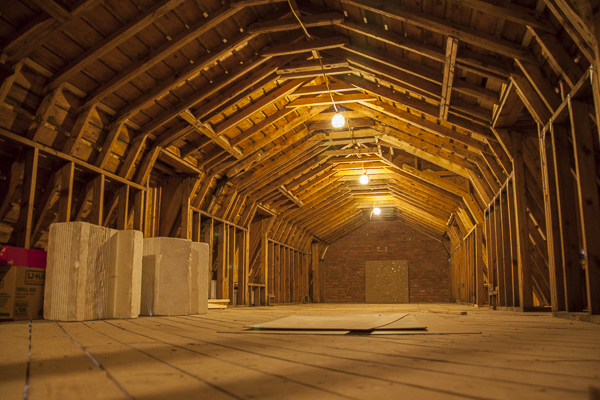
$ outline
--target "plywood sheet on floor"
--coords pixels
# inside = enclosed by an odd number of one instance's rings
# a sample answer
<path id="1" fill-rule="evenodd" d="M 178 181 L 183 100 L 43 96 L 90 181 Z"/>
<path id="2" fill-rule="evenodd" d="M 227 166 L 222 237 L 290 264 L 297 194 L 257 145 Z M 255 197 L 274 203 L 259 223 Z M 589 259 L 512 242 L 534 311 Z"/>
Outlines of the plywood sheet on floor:
<path id="1" fill-rule="evenodd" d="M 29 367 L 29 399 L 169 399 L 173 398 L 232 399 L 396 399 L 400 398 L 432 399 L 589 399 L 589 387 L 600 387 L 600 325 L 554 318 L 549 315 L 491 311 L 448 305 L 311 304 L 302 306 L 284 306 L 214 310 L 205 315 L 76 322 L 33 321 L 31 339 L 31 361 L 27 362 L 29 326 L 20 322 L 0 324 L 0 384 L 3 399 L 22 399 Z M 374 313 L 408 313 L 432 332 L 481 332 L 481 334 L 415 335 L 247 335 L 236 334 L 245 327 L 300 313 L 317 315 L 362 314 Z M 428 308 L 469 311 L 468 315 L 426 313 Z"/>
<path id="2" fill-rule="evenodd" d="M 407 315 L 405 312 L 400 314 L 352 314 L 330 315 L 292 315 L 272 321 L 248 326 L 253 329 L 262 329 L 303 330 L 343 330 L 366 331 L 389 326 L 394 323 L 396 323 Z"/>

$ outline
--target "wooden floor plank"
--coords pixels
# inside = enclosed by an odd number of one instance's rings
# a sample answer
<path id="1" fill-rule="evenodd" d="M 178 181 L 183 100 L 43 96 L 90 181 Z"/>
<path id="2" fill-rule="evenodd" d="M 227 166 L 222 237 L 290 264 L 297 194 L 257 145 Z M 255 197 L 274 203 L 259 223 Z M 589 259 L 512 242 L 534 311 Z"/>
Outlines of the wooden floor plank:
<path id="1" fill-rule="evenodd" d="M 600 387 L 600 325 L 555 318 L 547 314 L 503 312 L 451 304 L 368 305 L 364 304 L 311 304 L 214 310 L 205 315 L 62 323 L 33 320 L 29 391 L 29 399 L 131 398 L 142 399 L 200 398 L 205 399 L 367 399 L 397 399 L 400 394 L 406 398 L 433 399 L 587 399 L 589 388 Z M 365 334 L 327 335 L 246 333 L 244 326 L 299 314 L 324 316 L 345 314 L 408 313 L 429 328 L 426 335 L 376 335 Z M 29 328 L 27 322 L 5 322 L 0 325 L 0 382 L 3 398 L 23 398 L 29 342 Z M 428 313 L 428 309 L 446 310 L 450 313 Z M 468 311 L 466 315 L 457 315 L 457 311 Z"/>
<path id="2" fill-rule="evenodd" d="M 0 386 L 3 398 L 12 399 L 16 399 L 23 398 L 23 393 L 25 386 L 28 360 L 29 346 L 29 321 L 15 321 L 17 322 L 5 323 L 0 324 Z"/>
<path id="3" fill-rule="evenodd" d="M 238 398 L 209 385 L 204 380 L 188 374 L 168 361 L 173 354 L 175 349 L 168 348 L 152 339 L 126 331 L 104 321 L 91 321 L 76 325 L 72 324 L 64 328 L 73 336 L 77 337 L 79 341 L 104 367 L 134 399 L 156 399 L 169 398 L 192 399 L 231 399 Z M 166 361 L 162 357 L 156 356 L 165 353 L 169 356 Z"/>
<path id="4" fill-rule="evenodd" d="M 321 336 L 305 336 L 290 338 L 289 336 L 271 337 L 259 337 L 253 334 L 251 338 L 244 337 L 244 339 L 265 346 L 271 345 L 276 348 L 292 349 L 297 351 L 347 360 L 359 361 L 378 364 L 383 369 L 388 369 L 392 366 L 397 366 L 403 369 L 407 368 L 413 371 L 422 371 L 424 379 L 440 382 L 449 379 L 458 380 L 457 384 L 476 385 L 471 378 L 483 378 L 481 388 L 487 390 L 491 388 L 498 392 L 493 382 L 512 383 L 516 390 L 521 386 L 543 389 L 552 389 L 569 394 L 578 392 L 577 387 L 582 387 L 594 381 L 574 374 L 567 376 L 555 373 L 538 373 L 530 370 L 520 369 L 516 366 L 507 368 L 515 359 L 504 360 L 502 373 L 499 377 L 498 370 L 500 365 L 486 366 L 463 360 L 460 354 L 466 352 L 452 352 L 451 357 L 435 356 L 404 355 L 409 352 L 404 350 L 401 354 L 389 355 L 395 347 L 398 353 L 399 343 L 388 340 L 373 341 L 382 338 L 347 338 L 336 340 L 334 347 L 326 343 L 332 340 Z M 449 375 L 450 376 L 426 376 L 438 372 Z M 399 344 L 405 347 L 412 346 L 403 342 Z M 406 371 L 397 371 L 401 376 Z M 460 382 L 461 378 L 470 382 Z M 424 366 L 424 361 L 430 362 Z M 273 346 L 274 341 L 279 344 Z"/>
<path id="5" fill-rule="evenodd" d="M 50 321 L 35 321 L 32 327 L 31 350 L 31 355 L 28 396 L 28 400 L 96 399 L 126 399 L 130 398 L 116 385 L 97 363 L 92 360 L 81 347 L 74 342 L 57 323 Z"/>

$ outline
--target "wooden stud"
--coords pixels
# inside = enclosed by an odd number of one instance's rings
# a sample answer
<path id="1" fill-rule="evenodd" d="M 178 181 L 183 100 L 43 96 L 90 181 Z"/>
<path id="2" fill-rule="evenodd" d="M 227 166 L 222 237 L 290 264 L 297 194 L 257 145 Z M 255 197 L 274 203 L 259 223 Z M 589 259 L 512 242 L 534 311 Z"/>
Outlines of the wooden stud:
<path id="1" fill-rule="evenodd" d="M 144 215 L 145 215 L 144 210 L 144 205 L 145 203 L 144 198 L 147 192 L 136 190 L 134 196 L 133 221 L 133 225 L 132 229 L 144 232 L 143 231 Z"/>
<path id="2" fill-rule="evenodd" d="M 65 166 L 61 170 L 61 177 L 59 201 L 59 205 L 58 222 L 69 222 L 71 219 L 71 206 L 73 194 L 73 182 L 75 169 L 75 165 L 72 161 Z"/>
<path id="3" fill-rule="evenodd" d="M 524 309 L 528 309 L 534 306 L 533 301 L 533 294 L 532 290 L 533 286 L 529 247 L 530 249 L 527 220 L 528 218 L 527 213 L 526 196 L 527 185 L 525 179 L 525 166 L 523 156 L 523 142 L 522 137 L 518 132 L 513 132 L 512 140 L 513 150 L 513 178 L 512 182 L 514 190 L 515 214 L 519 271 L 519 296 L 521 301 L 520 306 Z"/>
<path id="4" fill-rule="evenodd" d="M 117 194 L 118 198 L 117 219 L 117 230 L 123 230 L 127 229 L 128 218 L 129 212 L 129 185 L 124 185 L 118 189 Z"/>
<path id="5" fill-rule="evenodd" d="M 580 219 L 585 264 L 588 310 L 591 315 L 600 315 L 600 223 L 600 203 L 596 173 L 596 162 L 594 151 L 594 140 L 598 139 L 593 133 L 587 102 L 570 99 L 569 106 L 571 125 L 571 129 L 575 159 Z"/>
<path id="6" fill-rule="evenodd" d="M 19 216 L 16 230 L 17 246 L 28 249 L 32 246 L 31 239 L 33 220 L 33 215 L 38 168 L 39 152 L 38 148 L 34 148 L 25 150 L 24 172 Z"/>
<path id="7" fill-rule="evenodd" d="M 571 160 L 573 152 L 567 139 L 569 135 L 568 129 L 565 125 L 557 124 L 551 124 L 552 153 L 554 160 L 554 168 L 553 173 L 556 180 L 556 186 L 558 214 L 558 223 L 560 231 L 560 238 L 562 258 L 562 267 L 565 284 L 564 288 L 565 298 L 565 309 L 569 312 L 581 312 L 584 307 L 585 299 L 580 290 L 584 285 L 580 263 L 580 256 L 579 235 L 577 222 L 578 218 L 576 206 L 575 182 L 571 173 Z"/>
<path id="8" fill-rule="evenodd" d="M 442 87 L 442 97 L 440 102 L 439 119 L 447 120 L 452 88 L 454 80 L 454 70 L 456 61 L 456 57 L 458 49 L 458 40 L 455 39 L 449 36 L 447 39 L 446 50 L 446 54 L 444 68 L 444 75 Z"/>

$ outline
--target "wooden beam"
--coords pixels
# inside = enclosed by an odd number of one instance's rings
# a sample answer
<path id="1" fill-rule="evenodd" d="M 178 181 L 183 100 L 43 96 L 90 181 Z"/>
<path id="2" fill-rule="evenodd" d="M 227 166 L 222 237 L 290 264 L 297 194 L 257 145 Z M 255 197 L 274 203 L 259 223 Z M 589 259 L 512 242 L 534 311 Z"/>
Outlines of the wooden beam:
<path id="1" fill-rule="evenodd" d="M 507 0 L 497 0 L 490 2 L 483 0 L 461 0 L 461 3 L 476 10 L 481 11 L 496 17 L 505 19 L 522 25 L 534 27 L 545 31 L 551 34 L 558 33 L 546 15 L 542 12 L 523 6 L 518 5 Z"/>
<path id="2" fill-rule="evenodd" d="M 110 130 L 102 145 L 101 152 L 96 160 L 95 165 L 99 168 L 103 169 L 104 168 L 113 149 L 124 127 L 124 123 L 120 123 L 122 124 L 118 124 Z"/>
<path id="3" fill-rule="evenodd" d="M 27 24 L 13 36 L 9 39 L 3 51 L 8 55 L 8 63 L 15 63 L 22 60 L 53 37 L 53 33 L 60 29 L 67 30 L 77 22 L 79 17 L 105 2 L 105 0 L 85 0 L 79 2 L 77 6 L 69 13 L 69 19 L 62 23 L 52 18 L 47 18 L 44 14 L 36 18 Z"/>
<path id="4" fill-rule="evenodd" d="M 39 153 L 39 149 L 35 148 L 30 148 L 25 151 L 24 169 L 21 199 L 19 215 L 16 230 L 17 246 L 22 247 L 27 249 L 31 247 L 31 237 L 33 221 L 33 214 L 37 181 Z"/>
<path id="5" fill-rule="evenodd" d="M 63 83 L 68 81 L 85 68 L 105 55 L 153 23 L 158 19 L 186 0 L 160 0 L 146 11 L 101 41 L 85 51 L 83 54 L 56 73 L 53 78 L 51 83 L 46 87 L 45 92 L 52 91 Z M 41 1 L 46 2 L 46 0 Z"/>
<path id="6" fill-rule="evenodd" d="M 117 211 L 117 224 L 116 228 L 119 230 L 123 230 L 127 229 L 127 225 L 129 220 L 128 216 L 129 214 L 129 186 L 123 185 L 117 191 L 118 200 Z"/>
<path id="7" fill-rule="evenodd" d="M 280 74 L 278 79 L 283 80 L 297 79 L 308 78 L 312 78 L 312 79 L 326 75 L 327 76 L 334 76 L 345 75 L 350 74 L 354 72 L 352 68 L 348 67 L 341 67 L 337 68 L 332 68 L 321 70 L 310 70 L 288 73 Z"/>
<path id="8" fill-rule="evenodd" d="M 530 32 L 535 36 L 543 51 L 543 54 L 547 56 L 550 64 L 554 66 L 555 70 L 561 75 L 571 88 L 572 88 L 576 85 L 583 74 L 582 70 L 569 55 L 561 41 L 555 36 L 531 27 L 529 27 Z"/>
<path id="9" fill-rule="evenodd" d="M 145 185 L 148 179 L 156 161 L 161 151 L 161 147 L 152 147 L 145 155 L 138 169 L 135 181 L 138 184 Z"/>
<path id="10" fill-rule="evenodd" d="M 541 99 L 552 114 L 558 109 L 561 103 L 560 96 L 555 91 L 546 78 L 540 68 L 528 63 L 524 63 L 516 59 L 516 64 L 518 65 L 522 72 L 529 81 L 538 94 Z"/>
<path id="11" fill-rule="evenodd" d="M 349 68 L 349 63 L 347 59 L 336 57 L 323 57 L 319 59 L 301 60 L 291 62 L 277 70 L 278 75 L 290 74 L 298 72 L 316 71 L 320 71 L 322 75 L 323 71 L 339 68 Z M 326 88 L 324 93 L 328 92 Z"/>
<path id="12" fill-rule="evenodd" d="M 526 197 L 527 185 L 525 179 L 525 165 L 523 157 L 523 144 L 522 137 L 517 131 L 512 135 L 513 157 L 513 180 L 512 180 L 515 209 L 515 219 L 517 240 L 517 254 L 519 270 L 519 290 L 521 302 L 520 306 L 525 309 L 533 306 L 533 288 L 532 267 L 530 257 L 530 251 Z"/>
<path id="13" fill-rule="evenodd" d="M 600 203 L 596 170 L 598 160 L 595 159 L 594 143 L 598 137 L 594 130 L 587 102 L 569 99 L 569 108 L 571 124 L 571 135 L 573 143 L 576 171 L 580 221 L 582 233 L 582 238 L 586 269 L 587 304 L 589 314 L 594 315 L 600 314 L 600 224 L 596 223 L 600 220 Z"/>
<path id="14" fill-rule="evenodd" d="M 313 95 L 324 94 L 329 93 L 329 90 L 334 93 L 344 92 L 357 90 L 353 87 L 344 83 L 330 83 L 328 88 L 326 84 L 318 85 L 306 85 L 297 89 L 294 93 L 294 95 Z"/>
<path id="15" fill-rule="evenodd" d="M 326 109 L 330 106 L 317 106 L 312 108 L 307 112 L 295 118 L 287 123 L 286 124 L 270 134 L 258 140 L 254 143 L 244 148 L 243 153 L 245 157 L 251 154 L 281 137 L 289 133 L 305 122 Z M 297 133 L 298 136 L 305 136 L 309 132 L 303 129 L 302 131 Z"/>
<path id="16" fill-rule="evenodd" d="M 295 90 L 299 86 L 306 82 L 307 80 L 299 79 L 288 82 L 265 95 L 258 100 L 253 102 L 252 104 L 225 120 L 218 125 L 214 127 L 214 131 L 218 136 L 228 129 L 248 118 L 253 114 L 263 109 L 279 99 L 287 96 Z"/>
<path id="17" fill-rule="evenodd" d="M 31 140 L 35 141 L 39 141 L 42 131 L 58 100 L 60 95 L 62 94 L 63 86 L 60 86 L 44 97 L 36 113 L 36 115 L 31 125 L 28 130 L 26 137 Z"/>
<path id="18" fill-rule="evenodd" d="M 323 50 L 341 47 L 345 45 L 349 44 L 349 39 L 343 36 L 337 36 L 325 39 L 310 40 L 293 44 L 284 44 L 264 47 L 259 54 L 264 57 L 268 57 L 279 56 L 309 52 L 316 50 Z"/>
<path id="19" fill-rule="evenodd" d="M 280 20 L 256 22 L 250 25 L 247 30 L 251 34 L 270 33 L 283 31 L 286 32 L 293 29 L 300 29 L 301 26 L 297 19 L 293 18 Z M 302 24 L 307 28 L 331 25 L 335 23 L 340 23 L 344 21 L 344 16 L 341 14 L 336 12 L 324 13 L 326 14 L 308 15 L 302 16 Z"/>
<path id="20" fill-rule="evenodd" d="M 552 148 L 552 142 L 551 133 L 547 133 L 544 128 L 540 133 L 539 143 L 541 164 L 543 182 L 544 212 L 546 227 L 546 235 L 548 250 L 548 263 L 551 297 L 552 311 L 566 311 L 565 294 L 565 285 L 564 272 L 562 266 L 562 255 L 560 222 L 558 198 L 557 183 L 556 176 L 554 171 L 555 165 L 555 160 Z"/>
<path id="21" fill-rule="evenodd" d="M 236 84 L 226 90 L 209 102 L 203 105 L 193 112 L 194 117 L 204 123 L 208 123 L 213 117 L 223 112 L 236 104 L 242 100 L 249 97 L 251 93 L 264 86 L 268 86 L 279 77 L 269 65 L 266 66 L 251 74 L 242 80 L 238 80 Z M 283 62 L 278 64 L 280 66 Z"/>
<path id="22" fill-rule="evenodd" d="M 545 126 L 552 116 L 552 112 L 546 105 L 538 93 L 531 84 L 524 76 L 512 75 L 510 80 L 513 82 L 518 94 L 530 113 L 538 124 Z"/>
<path id="23" fill-rule="evenodd" d="M 10 67 L 5 64 L 0 64 L 0 67 L 2 71 L 2 76 L 0 80 L 0 104 L 4 104 L 8 94 L 14 83 L 19 74 L 22 67 L 23 63 L 19 63 L 11 67 Z"/>
<path id="24" fill-rule="evenodd" d="M 331 98 L 328 94 L 315 97 L 302 97 L 291 102 L 286 107 L 290 108 L 311 106 L 331 105 Z M 334 100 L 336 104 L 340 104 L 355 103 L 363 101 L 376 101 L 377 99 L 369 95 L 363 94 L 351 94 L 347 95 L 338 95 L 334 96 Z"/>
<path id="25" fill-rule="evenodd" d="M 80 109 L 86 108 L 102 100 L 109 94 L 114 92 L 118 89 L 163 60 L 170 55 L 176 52 L 205 33 L 236 13 L 238 9 L 228 7 L 228 5 L 214 11 L 205 19 L 199 21 L 155 50 L 146 57 L 135 62 L 129 67 L 121 71 L 114 77 L 96 89 L 87 96 L 84 103 Z"/>
<path id="26" fill-rule="evenodd" d="M 86 127 L 96 110 L 92 107 L 85 110 L 80 113 L 72 130 L 69 137 L 62 148 L 62 152 L 68 155 L 73 155 L 75 147 L 83 136 Z"/>
<path id="27" fill-rule="evenodd" d="M 507 40 L 497 38 L 492 35 L 486 33 L 469 27 L 433 16 L 429 14 L 412 11 L 407 8 L 392 4 L 385 3 L 382 8 L 370 6 L 365 0 L 343 0 L 347 3 L 374 12 L 383 16 L 398 20 L 412 25 L 444 35 L 451 35 L 461 41 L 485 49 L 490 50 L 502 55 L 532 63 L 537 65 L 538 62 L 529 49 L 524 46 L 517 45 Z"/>
<path id="28" fill-rule="evenodd" d="M 245 33 L 240 34 L 217 47 L 179 72 L 179 73 L 161 81 L 161 83 L 139 97 L 117 113 L 113 122 L 114 125 L 126 120 L 138 112 L 155 99 L 167 94 L 170 90 L 194 76 L 207 66 L 211 65 L 224 56 L 256 36 Z M 196 96 L 181 102 L 175 110 L 167 110 L 171 112 L 175 111 L 171 117 L 162 117 L 169 120 L 193 105 L 203 99 L 205 95 L 209 95 L 215 92 L 225 85 L 233 81 L 230 79 L 232 75 L 238 77 L 248 72 L 248 70 L 245 65 L 239 72 L 227 75 L 224 80 L 212 84 Z M 249 63 L 255 66 L 262 64 L 260 58 L 257 63 Z"/>
<path id="29" fill-rule="evenodd" d="M 103 173 L 94 179 L 93 184 L 93 190 L 92 205 L 91 218 L 90 222 L 94 224 L 102 226 L 104 219 L 104 197 L 105 179 Z"/>
<path id="30" fill-rule="evenodd" d="M 303 207 L 304 203 L 300 200 L 283 185 L 281 185 L 278 189 L 281 193 L 299 207 Z"/>
<path id="31" fill-rule="evenodd" d="M 191 196 L 193 187 L 192 178 L 188 177 L 187 178 L 183 178 L 181 188 L 182 193 L 181 200 L 181 223 L 179 237 L 184 239 L 191 240 L 192 238 L 192 223 Z"/>
<path id="32" fill-rule="evenodd" d="M 0 136 L 1 136 L 25 146 L 35 148 L 45 153 L 63 160 L 71 162 L 71 161 L 85 169 L 100 174 L 105 174 L 108 179 L 125 184 L 126 184 L 141 190 L 146 190 L 145 186 L 138 185 L 135 182 L 129 181 L 105 170 L 99 168 L 75 157 L 63 153 L 43 144 L 29 140 L 19 135 L 17 135 L 0 127 Z"/>
<path id="33" fill-rule="evenodd" d="M 456 58 L 458 50 L 458 40 L 449 36 L 448 35 L 446 46 L 446 54 L 444 68 L 444 75 L 442 87 L 442 96 L 440 102 L 439 119 L 447 120 L 451 97 L 452 87 L 454 80 L 454 71 L 456 62 Z"/>
<path id="34" fill-rule="evenodd" d="M 73 194 L 73 183 L 75 168 L 75 162 L 70 162 L 61 169 L 61 179 L 59 197 L 59 205 L 58 222 L 70 222 L 71 218 L 71 206 Z"/>

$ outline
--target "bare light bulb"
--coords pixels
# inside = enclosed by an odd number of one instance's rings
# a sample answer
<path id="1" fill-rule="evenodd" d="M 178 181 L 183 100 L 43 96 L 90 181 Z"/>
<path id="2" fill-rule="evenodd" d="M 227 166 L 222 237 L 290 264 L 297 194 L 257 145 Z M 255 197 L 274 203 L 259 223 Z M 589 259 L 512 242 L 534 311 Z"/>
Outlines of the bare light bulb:
<path id="1" fill-rule="evenodd" d="M 360 177 L 360 183 L 364 185 L 368 184 L 369 182 L 369 178 L 367 174 L 366 173 L 364 174 Z"/>
<path id="2" fill-rule="evenodd" d="M 379 208 L 375 208 L 374 207 L 373 212 L 375 215 L 380 215 L 381 211 Z"/>
<path id="3" fill-rule="evenodd" d="M 332 126 L 335 128 L 340 128 L 344 126 L 345 122 L 345 120 L 342 114 L 338 113 L 337 113 L 333 116 L 332 121 Z"/>

